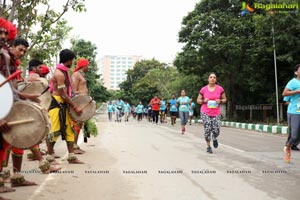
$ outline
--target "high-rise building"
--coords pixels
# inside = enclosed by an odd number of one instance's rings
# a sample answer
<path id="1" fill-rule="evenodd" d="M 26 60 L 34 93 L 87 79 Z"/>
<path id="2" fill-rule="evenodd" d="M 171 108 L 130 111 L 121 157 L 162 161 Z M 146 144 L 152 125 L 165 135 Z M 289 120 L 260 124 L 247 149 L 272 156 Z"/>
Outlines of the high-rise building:
<path id="1" fill-rule="evenodd" d="M 106 55 L 101 58 L 99 65 L 99 73 L 100 73 L 104 83 L 104 85 L 107 89 L 118 90 L 120 89 L 119 86 L 120 83 L 126 80 L 126 73 L 128 69 L 132 69 L 135 64 L 143 58 L 141 56 L 127 55 L 118 55 L 120 56 L 114 55 Z"/>

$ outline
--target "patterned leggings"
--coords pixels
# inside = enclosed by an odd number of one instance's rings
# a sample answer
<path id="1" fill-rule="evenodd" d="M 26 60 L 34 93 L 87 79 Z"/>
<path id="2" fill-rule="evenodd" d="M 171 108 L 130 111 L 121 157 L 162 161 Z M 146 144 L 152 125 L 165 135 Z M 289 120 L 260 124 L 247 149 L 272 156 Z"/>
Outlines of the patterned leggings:
<path id="1" fill-rule="evenodd" d="M 211 142 L 211 136 L 213 140 L 217 138 L 219 136 L 220 132 L 220 123 L 221 115 L 215 116 L 213 117 L 209 116 L 205 113 L 201 113 L 201 119 L 203 120 L 204 128 L 205 139 L 207 142 Z"/>

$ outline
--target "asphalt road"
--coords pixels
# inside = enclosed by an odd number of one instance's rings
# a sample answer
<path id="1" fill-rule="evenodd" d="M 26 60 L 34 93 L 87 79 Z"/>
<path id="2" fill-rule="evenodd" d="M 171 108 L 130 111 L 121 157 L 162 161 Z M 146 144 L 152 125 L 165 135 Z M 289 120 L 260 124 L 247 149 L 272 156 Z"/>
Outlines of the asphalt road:
<path id="1" fill-rule="evenodd" d="M 38 168 L 38 162 L 28 162 L 25 155 L 23 169 L 26 178 L 37 182 L 39 186 L 17 188 L 15 193 L 0 194 L 4 197 L 14 200 L 44 200 L 48 199 L 63 200 L 69 199 L 76 200 L 172 200 L 235 200 L 241 199 L 272 200 L 277 199 L 296 200 L 300 199 L 300 152 L 292 152 L 292 162 L 288 164 L 283 161 L 283 146 L 287 136 L 270 134 L 238 129 L 222 127 L 219 139 L 220 145 L 218 149 L 213 149 L 214 154 L 207 154 L 203 133 L 203 126 L 199 124 L 187 125 L 187 133 L 182 135 L 178 123 L 173 127 L 169 123 L 156 125 L 146 121 L 138 122 L 132 119 L 127 123 L 108 122 L 106 114 L 97 114 L 95 117 L 99 131 L 99 136 L 95 138 L 90 138 L 88 143 L 81 144 L 82 149 L 87 150 L 85 154 L 78 156 L 87 164 L 79 165 L 69 165 L 64 157 L 66 153 L 66 145 L 61 141 L 57 143 L 56 153 L 63 157 L 59 160 L 62 167 L 61 173 L 46 175 L 31 171 Z"/>

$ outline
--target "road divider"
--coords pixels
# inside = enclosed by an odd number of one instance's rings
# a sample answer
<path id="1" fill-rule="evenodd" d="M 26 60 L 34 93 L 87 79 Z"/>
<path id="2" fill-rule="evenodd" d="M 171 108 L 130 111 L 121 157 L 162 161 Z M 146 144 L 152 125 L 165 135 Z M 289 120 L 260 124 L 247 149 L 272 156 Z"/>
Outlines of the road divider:
<path id="1" fill-rule="evenodd" d="M 237 128 L 249 130 L 255 130 L 255 131 L 271 133 L 276 134 L 288 134 L 288 126 L 276 125 L 269 125 L 257 124 L 245 123 L 233 122 L 225 121 L 221 121 L 221 126 Z M 196 123 L 202 123 L 202 120 L 194 120 L 191 122 Z"/>

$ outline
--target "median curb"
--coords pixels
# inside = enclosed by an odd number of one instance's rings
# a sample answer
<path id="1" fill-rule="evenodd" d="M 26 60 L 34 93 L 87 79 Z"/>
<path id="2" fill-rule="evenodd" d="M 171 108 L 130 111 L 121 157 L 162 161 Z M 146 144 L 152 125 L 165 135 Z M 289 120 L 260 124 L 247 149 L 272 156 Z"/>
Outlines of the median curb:
<path id="1" fill-rule="evenodd" d="M 288 126 L 274 125 L 265 125 L 259 124 L 243 123 L 235 122 L 221 121 L 221 126 L 223 126 L 237 128 L 249 130 L 253 130 L 263 132 L 278 134 L 288 134 Z M 202 123 L 202 120 L 194 120 L 194 123 Z"/>

